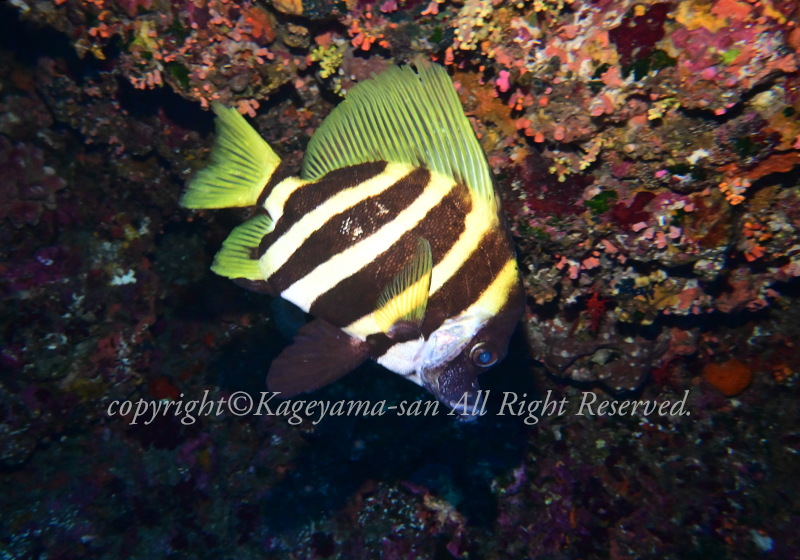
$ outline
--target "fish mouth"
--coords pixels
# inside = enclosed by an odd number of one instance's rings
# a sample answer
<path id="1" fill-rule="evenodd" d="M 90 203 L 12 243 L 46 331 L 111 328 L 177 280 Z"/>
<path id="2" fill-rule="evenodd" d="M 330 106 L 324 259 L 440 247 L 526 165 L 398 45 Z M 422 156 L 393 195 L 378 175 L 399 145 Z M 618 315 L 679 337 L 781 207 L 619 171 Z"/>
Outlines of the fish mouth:
<path id="1" fill-rule="evenodd" d="M 451 414 L 455 414 L 460 422 L 474 422 L 479 416 L 485 400 L 476 378 L 466 379 L 447 375 L 453 371 L 446 368 L 436 370 L 428 370 L 421 376 L 423 380 L 423 386 L 441 402 L 452 409 Z"/>

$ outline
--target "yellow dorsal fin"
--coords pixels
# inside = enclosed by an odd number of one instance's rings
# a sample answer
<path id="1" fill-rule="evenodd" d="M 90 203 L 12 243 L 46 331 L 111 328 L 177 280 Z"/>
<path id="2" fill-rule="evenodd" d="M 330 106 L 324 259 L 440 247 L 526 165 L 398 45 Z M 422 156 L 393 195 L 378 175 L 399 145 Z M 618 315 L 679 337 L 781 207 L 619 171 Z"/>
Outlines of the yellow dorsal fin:
<path id="1" fill-rule="evenodd" d="M 431 246 L 427 240 L 419 237 L 414 253 L 409 261 L 403 268 L 384 289 L 380 295 L 374 316 L 377 324 L 384 333 L 393 338 L 399 335 L 418 331 L 424 319 L 429 294 L 431 274 L 433 265 Z"/>
<path id="2" fill-rule="evenodd" d="M 271 232 L 274 228 L 273 222 L 267 214 L 260 214 L 235 228 L 223 243 L 222 247 L 215 257 L 211 270 L 217 274 L 232 279 L 263 280 L 263 274 L 260 269 L 258 259 L 254 257 L 257 249 L 264 236 Z"/>
<path id="3" fill-rule="evenodd" d="M 216 115 L 216 136 L 211 155 L 211 164 L 196 174 L 189 184 L 188 190 L 183 196 L 180 202 L 183 207 L 199 209 L 242 207 L 254 205 L 273 173 L 280 164 L 280 159 L 268 145 L 236 109 L 225 107 L 218 102 L 213 102 L 212 108 Z"/>
<path id="4" fill-rule="evenodd" d="M 314 180 L 333 170 L 367 162 L 384 161 L 424 166 L 435 172 L 466 184 L 479 200 L 497 210 L 498 204 L 486 158 L 468 119 L 464 113 L 451 79 L 443 67 L 419 57 L 415 62 L 417 73 L 410 67 L 393 67 L 351 89 L 346 98 L 325 120 L 309 142 L 302 173 L 303 179 Z"/>

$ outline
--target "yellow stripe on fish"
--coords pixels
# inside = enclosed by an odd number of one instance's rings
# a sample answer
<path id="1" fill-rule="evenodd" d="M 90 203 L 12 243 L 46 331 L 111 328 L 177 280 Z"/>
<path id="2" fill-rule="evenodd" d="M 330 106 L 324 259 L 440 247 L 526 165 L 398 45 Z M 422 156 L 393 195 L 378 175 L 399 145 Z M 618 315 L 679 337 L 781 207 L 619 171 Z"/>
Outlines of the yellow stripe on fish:
<path id="1" fill-rule="evenodd" d="M 445 69 L 419 59 L 416 69 L 395 67 L 352 88 L 344 101 L 327 117 L 310 141 L 300 177 L 287 177 L 287 168 L 237 111 L 213 104 L 217 119 L 217 138 L 210 166 L 193 177 L 181 203 L 190 208 L 253 206 L 255 216 L 233 230 L 215 259 L 211 270 L 251 289 L 282 297 L 318 318 L 300 329 L 293 345 L 272 362 L 268 379 L 270 389 L 288 396 L 330 383 L 370 358 L 426 388 L 447 404 L 460 409 L 459 391 L 475 395 L 477 375 L 502 357 L 526 302 L 513 246 L 485 157 Z"/>
<path id="2" fill-rule="evenodd" d="M 497 227 L 498 220 L 495 211 L 481 204 L 473 204 L 471 211 L 466 217 L 464 231 L 457 241 L 449 250 L 443 260 L 434 267 L 431 285 L 431 294 L 436 293 L 460 268 L 463 264 L 476 249 L 489 230 Z"/>
<path id="3" fill-rule="evenodd" d="M 487 320 L 498 313 L 506 305 L 509 295 L 519 278 L 519 271 L 516 259 L 510 258 L 506 263 L 490 285 L 482 292 L 478 298 L 464 313 L 474 315 Z"/>
<path id="4" fill-rule="evenodd" d="M 456 184 L 452 179 L 439 175 L 431 174 L 429 183 L 420 197 L 392 221 L 384 226 L 371 236 L 364 239 L 316 267 L 314 271 L 281 292 L 281 296 L 297 305 L 302 309 L 308 311 L 315 300 L 326 292 L 336 287 L 337 284 L 366 266 L 395 243 L 402 235 L 411 229 L 424 218 L 432 208 L 446 196 Z M 378 294 L 369 294 L 377 299 Z"/>
<path id="5" fill-rule="evenodd" d="M 430 294 L 432 295 L 439 291 L 461 268 L 470 256 L 475 252 L 486 235 L 491 229 L 497 227 L 497 215 L 483 204 L 473 204 L 465 219 L 464 229 L 452 245 L 448 247 L 444 256 L 433 268 L 430 285 Z M 343 330 L 349 334 L 364 340 L 369 336 L 382 330 L 373 313 L 369 313 L 344 327 Z"/>
<path id="6" fill-rule="evenodd" d="M 381 193 L 411 172 L 413 168 L 407 164 L 394 163 L 387 166 L 384 172 L 356 186 L 337 193 L 293 223 L 288 231 L 272 243 L 260 260 L 260 266 L 265 280 L 269 280 L 270 276 L 284 264 L 314 232 L 318 230 L 334 216 L 351 208 L 367 198 Z M 287 189 L 280 189 L 281 185 L 276 186 L 277 193 L 272 194 L 266 199 L 265 207 L 272 217 L 271 208 L 284 207 Z M 313 188 L 313 182 L 299 187 L 308 189 Z M 280 198 L 279 202 L 273 201 L 273 197 Z"/>
<path id="7" fill-rule="evenodd" d="M 313 182 L 296 177 L 288 177 L 274 187 L 272 192 L 267 198 L 264 204 L 264 208 L 275 223 L 283 216 L 285 204 L 290 197 L 300 189 L 304 187 L 308 187 Z"/>

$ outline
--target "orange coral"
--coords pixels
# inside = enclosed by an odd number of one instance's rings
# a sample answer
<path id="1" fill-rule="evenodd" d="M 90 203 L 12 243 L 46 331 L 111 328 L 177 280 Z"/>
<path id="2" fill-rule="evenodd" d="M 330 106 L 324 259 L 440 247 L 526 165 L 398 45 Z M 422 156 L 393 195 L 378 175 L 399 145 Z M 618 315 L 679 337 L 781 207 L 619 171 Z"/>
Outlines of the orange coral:
<path id="1" fill-rule="evenodd" d="M 710 363 L 706 364 L 703 369 L 703 375 L 707 381 L 723 394 L 728 397 L 734 396 L 740 393 L 752 382 L 753 376 L 752 369 L 738 359 L 730 359 L 722 364 Z"/>
<path id="2" fill-rule="evenodd" d="M 463 86 L 458 90 L 461 98 L 468 110 L 467 115 L 475 117 L 483 122 L 490 122 L 496 126 L 505 137 L 514 137 L 517 131 L 516 120 L 511 117 L 512 108 L 507 106 L 504 102 L 494 95 L 494 87 L 482 85 L 474 74 L 463 72 L 456 72 L 453 78 Z"/>
<path id="3" fill-rule="evenodd" d="M 775 380 L 779 383 L 783 383 L 791 379 L 795 374 L 791 368 L 785 364 L 781 364 L 774 368 L 773 373 Z"/>
<path id="4" fill-rule="evenodd" d="M 258 6 L 254 6 L 244 12 L 246 22 L 250 25 L 252 36 L 256 38 L 262 37 L 266 42 L 270 43 L 274 41 L 277 36 L 267 12 Z"/>
<path id="5" fill-rule="evenodd" d="M 292 15 L 302 15 L 303 11 L 303 4 L 301 0 L 273 0 L 272 5 L 279 11 Z"/>
<path id="6" fill-rule="evenodd" d="M 800 155 L 796 152 L 782 153 L 774 154 L 767 159 L 758 164 L 754 169 L 747 174 L 748 178 L 753 181 L 772 173 L 782 173 L 790 171 L 800 162 Z"/>
<path id="7" fill-rule="evenodd" d="M 719 188 L 731 205 L 737 205 L 744 201 L 744 194 L 751 184 L 750 180 L 746 178 L 740 178 L 738 177 L 730 181 L 724 181 L 719 184 Z"/>
<path id="8" fill-rule="evenodd" d="M 352 37 L 351 42 L 354 47 L 359 48 L 364 51 L 369 51 L 372 45 L 376 42 L 383 48 L 389 48 L 389 44 L 381 30 L 385 22 L 384 18 L 379 18 L 373 19 L 373 15 L 371 11 L 371 5 L 367 5 L 364 13 L 355 14 L 357 16 L 349 15 L 343 22 L 350 25 L 347 33 Z"/>

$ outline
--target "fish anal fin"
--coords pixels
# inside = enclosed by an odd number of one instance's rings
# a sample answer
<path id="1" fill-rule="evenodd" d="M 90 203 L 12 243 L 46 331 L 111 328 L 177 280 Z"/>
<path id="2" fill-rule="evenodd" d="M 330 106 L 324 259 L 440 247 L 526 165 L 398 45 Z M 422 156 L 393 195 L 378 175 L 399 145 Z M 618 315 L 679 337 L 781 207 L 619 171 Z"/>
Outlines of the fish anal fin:
<path id="1" fill-rule="evenodd" d="M 222 276 L 233 279 L 239 278 L 252 281 L 258 281 L 264 278 L 257 256 L 257 249 L 263 237 L 274 229 L 274 223 L 268 215 L 260 214 L 235 228 L 224 242 L 222 247 L 217 254 L 211 267 L 212 271 Z"/>
<path id="2" fill-rule="evenodd" d="M 294 339 L 294 343 L 288 347 L 272 362 L 267 379 L 269 390 L 280 393 L 280 398 L 288 398 L 303 392 L 309 392 L 334 382 L 356 368 L 368 358 L 368 344 L 350 336 L 337 327 L 321 319 L 316 319 L 301 327 Z"/>
<path id="3" fill-rule="evenodd" d="M 433 263 L 431 247 L 429 242 L 423 238 L 419 238 L 414 252 L 407 263 L 384 289 L 379 298 L 374 315 L 377 324 L 383 333 L 395 340 L 413 338 L 414 334 L 418 334 L 424 319 L 428 300 Z"/>

